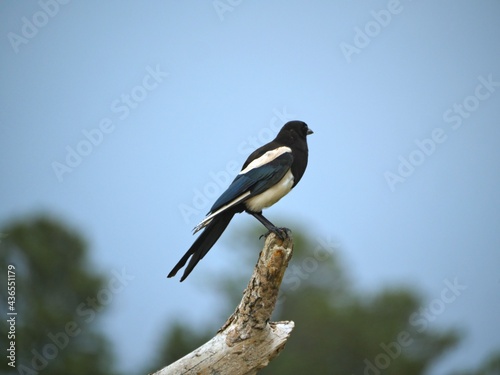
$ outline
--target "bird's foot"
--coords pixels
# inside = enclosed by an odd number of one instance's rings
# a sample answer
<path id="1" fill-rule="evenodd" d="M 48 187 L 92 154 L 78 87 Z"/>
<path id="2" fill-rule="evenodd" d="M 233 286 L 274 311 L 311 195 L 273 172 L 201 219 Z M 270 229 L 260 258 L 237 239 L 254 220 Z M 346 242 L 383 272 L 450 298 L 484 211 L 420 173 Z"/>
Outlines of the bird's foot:
<path id="1" fill-rule="evenodd" d="M 270 228 L 268 232 L 260 236 L 259 239 L 260 239 L 263 237 L 267 238 L 271 232 L 277 235 L 282 241 L 286 239 L 288 236 L 288 232 L 292 231 L 288 228 L 284 227 L 279 228 L 277 227 L 272 227 L 274 228 Z"/>

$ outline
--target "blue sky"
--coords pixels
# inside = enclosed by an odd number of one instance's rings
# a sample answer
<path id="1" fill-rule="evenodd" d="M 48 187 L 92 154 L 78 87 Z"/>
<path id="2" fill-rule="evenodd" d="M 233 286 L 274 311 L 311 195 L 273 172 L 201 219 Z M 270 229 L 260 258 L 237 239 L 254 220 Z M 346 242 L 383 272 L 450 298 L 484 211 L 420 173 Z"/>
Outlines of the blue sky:
<path id="1" fill-rule="evenodd" d="M 467 336 L 460 347 L 432 369 L 432 375 L 464 365 L 474 366 L 500 346 L 496 329 L 500 324 L 500 123 L 500 3 L 496 1 L 292 1 L 212 1 L 86 2 L 41 0 L 0 4 L 0 119 L 1 223 L 37 212 L 50 212 L 88 237 L 95 265 L 111 279 L 124 269 L 133 279 L 113 297 L 103 321 L 104 330 L 113 337 L 123 368 L 137 368 L 147 362 L 159 340 L 157 333 L 173 318 L 220 328 L 217 293 L 205 283 L 213 272 L 226 272 L 238 258 L 228 246 L 231 236 L 254 224 L 255 219 L 240 214 L 225 235 L 184 284 L 164 277 L 193 241 L 191 232 L 252 150 L 271 139 L 287 119 L 305 120 L 316 133 L 309 138 L 310 158 L 307 172 L 297 188 L 266 213 L 270 220 L 299 225 L 320 243 L 335 241 L 356 288 L 371 291 L 385 286 L 404 285 L 420 290 L 432 315 L 428 322 L 439 327 L 460 327 Z M 464 288 L 453 302 L 440 304 L 444 290 L 455 281 Z"/>

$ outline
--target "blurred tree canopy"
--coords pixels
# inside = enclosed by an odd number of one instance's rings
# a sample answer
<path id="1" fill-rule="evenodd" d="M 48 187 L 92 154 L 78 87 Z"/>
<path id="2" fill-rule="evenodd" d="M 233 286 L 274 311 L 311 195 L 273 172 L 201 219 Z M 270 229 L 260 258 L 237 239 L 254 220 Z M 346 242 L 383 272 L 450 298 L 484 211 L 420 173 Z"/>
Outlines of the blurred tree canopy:
<path id="1" fill-rule="evenodd" d="M 339 262 L 337 246 L 328 239 L 313 240 L 294 232 L 294 255 L 284 278 L 273 320 L 295 320 L 296 326 L 283 352 L 261 374 L 350 374 L 354 375 L 403 374 L 407 375 L 424 374 L 436 360 L 460 341 L 456 330 L 438 330 L 411 318 L 424 303 L 415 291 L 404 289 L 391 289 L 368 295 L 354 289 Z M 15 311 L 15 368 L 8 366 L 9 360 L 3 360 L 0 369 L 1 374 L 109 375 L 118 374 L 109 342 L 99 330 L 98 319 L 126 276 L 116 273 L 111 280 L 94 271 L 87 255 L 87 245 L 81 236 L 58 221 L 45 217 L 38 217 L 27 220 L 17 221 L 0 230 L 0 278 L 7 281 L 9 266 L 14 266 L 16 292 L 14 310 L 9 310 L 11 303 L 4 304 L 5 313 Z M 149 363 L 147 373 L 163 367 L 195 349 L 213 336 L 217 327 L 202 332 L 191 329 L 188 322 L 170 322 L 154 364 Z M 221 324 L 233 311 L 248 280 L 248 276 L 207 277 L 224 297 L 225 309 L 222 313 Z M 256 259 L 255 249 L 260 249 L 263 243 L 256 240 L 261 233 L 260 229 L 238 235 L 234 245 L 239 251 L 243 248 L 250 251 L 238 255 L 250 270 Z M 496 353 L 475 370 L 457 372 L 452 375 L 485 375 L 500 374 L 500 353 Z M 8 354 L 12 350 L 10 340 L 1 340 L 3 352 Z M 7 319 L 2 319 L 0 325 L 6 337 L 10 327 Z M 9 301 L 8 288 L 0 288 L 1 301 Z"/>
<path id="2" fill-rule="evenodd" d="M 273 320 L 294 320 L 296 326 L 285 348 L 276 359 L 259 373 L 266 374 L 322 374 L 411 375 L 424 374 L 436 360 L 459 342 L 459 334 L 454 330 L 437 330 L 421 323 L 417 324 L 410 318 L 424 302 L 415 291 L 404 289 L 390 289 L 367 295 L 353 289 L 339 262 L 337 246 L 327 239 L 319 239 L 315 241 L 294 231 L 294 254 L 283 281 L 281 293 Z M 215 334 L 214 330 L 197 334 L 188 328 L 188 321 L 184 325 L 177 322 L 165 337 L 164 345 L 153 369 L 157 370 L 190 352 Z M 230 315 L 238 303 L 247 281 L 237 277 L 224 277 L 212 281 L 215 288 L 225 295 L 226 307 L 224 318 Z M 262 242 L 256 243 L 254 239 L 258 237 L 259 230 L 239 235 L 235 248 L 261 248 Z M 249 260 L 253 264 L 257 258 L 253 251 Z"/>
<path id="3" fill-rule="evenodd" d="M 103 276 L 93 271 L 87 256 L 87 246 L 80 236 L 54 220 L 44 217 L 15 222 L 0 230 L 2 237 L 0 241 L 0 280 L 7 280 L 8 266 L 15 267 L 15 304 L 8 304 L 5 308 L 18 314 L 7 317 L 15 319 L 15 336 L 2 341 L 2 353 L 12 352 L 12 340 L 15 348 L 15 368 L 8 365 L 9 361 L 3 360 L 0 367 L 3 374 L 28 374 L 49 373 L 53 375 L 82 375 L 95 374 L 109 375 L 114 374 L 114 363 L 108 342 L 99 329 L 97 321 L 111 292 Z M 10 327 L 6 319 L 1 319 L 2 332 L 9 332 Z M 0 288 L 1 301 L 7 301 L 7 288 Z"/>

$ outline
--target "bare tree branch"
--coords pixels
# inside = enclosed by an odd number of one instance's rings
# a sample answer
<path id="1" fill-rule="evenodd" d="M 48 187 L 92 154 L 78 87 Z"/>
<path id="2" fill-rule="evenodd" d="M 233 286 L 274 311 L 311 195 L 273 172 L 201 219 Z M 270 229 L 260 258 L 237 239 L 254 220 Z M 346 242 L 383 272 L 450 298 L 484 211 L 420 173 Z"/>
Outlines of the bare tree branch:
<path id="1" fill-rule="evenodd" d="M 293 251 L 293 241 L 290 231 L 283 241 L 272 233 L 267 237 L 252 276 L 239 305 L 218 332 L 216 336 L 202 346 L 170 365 L 154 373 L 153 375 L 193 374 L 229 374 L 233 375 L 256 374 L 258 370 L 266 366 L 283 349 L 294 326 L 293 321 L 269 322 L 270 317 L 275 307 L 279 290 L 284 274 Z"/>

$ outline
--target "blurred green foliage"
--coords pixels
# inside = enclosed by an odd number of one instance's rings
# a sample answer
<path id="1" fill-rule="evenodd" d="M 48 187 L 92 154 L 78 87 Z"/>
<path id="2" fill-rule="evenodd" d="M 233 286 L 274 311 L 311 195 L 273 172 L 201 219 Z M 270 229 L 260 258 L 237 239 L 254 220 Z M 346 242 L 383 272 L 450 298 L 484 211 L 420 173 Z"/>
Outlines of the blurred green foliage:
<path id="1" fill-rule="evenodd" d="M 273 320 L 294 320 L 295 327 L 285 348 L 260 374 L 287 375 L 293 374 L 406 375 L 426 374 L 434 363 L 459 343 L 461 335 L 454 329 L 440 330 L 433 325 L 418 323 L 410 318 L 426 303 L 416 290 L 400 287 L 391 288 L 369 293 L 359 291 L 352 287 L 353 283 L 347 277 L 339 259 L 339 248 L 328 238 L 312 239 L 294 231 L 294 254 L 284 279 Z M 189 322 L 177 322 L 166 335 L 157 362 L 152 368 L 157 370 L 190 352 L 213 336 L 215 329 L 197 333 L 189 329 Z M 241 276 L 206 277 L 225 298 L 225 317 L 230 315 L 238 303 L 248 280 Z M 261 232 L 261 228 L 245 233 L 239 233 L 231 247 L 240 249 L 247 248 L 254 249 L 248 254 L 241 254 L 242 268 L 250 268 L 256 261 L 255 249 L 260 249 L 263 243 L 256 240 Z M 483 375 L 483 372 L 472 372 L 459 375 Z"/>
<path id="2" fill-rule="evenodd" d="M 294 255 L 285 276 L 273 320 L 293 320 L 296 325 L 284 351 L 260 373 L 265 374 L 347 374 L 354 375 L 403 374 L 408 375 L 425 374 L 438 359 L 459 342 L 460 336 L 456 330 L 440 330 L 431 325 L 416 324 L 411 318 L 425 303 L 416 291 L 403 288 L 386 289 L 373 293 L 367 293 L 356 290 L 340 262 L 338 247 L 328 238 L 312 239 L 294 232 Z M 48 217 L 36 217 L 11 223 L 0 231 L 0 280 L 7 280 L 9 265 L 15 267 L 15 340 L 16 368 L 8 367 L 8 359 L 1 362 L 0 369 L 1 374 L 102 375 L 118 374 L 110 345 L 98 324 L 113 291 L 110 282 L 89 263 L 87 245 L 79 234 L 62 223 Z M 148 364 L 146 373 L 157 370 L 185 355 L 211 338 L 218 327 L 209 327 L 203 332 L 191 328 L 188 321 L 168 322 L 168 328 L 156 356 L 156 362 Z M 240 299 L 249 277 L 235 271 L 235 276 L 211 276 L 206 278 L 223 297 L 221 324 L 233 311 Z M 234 269 L 251 269 L 256 260 L 255 250 L 263 246 L 257 239 L 261 233 L 260 229 L 238 234 L 232 246 L 240 251 L 237 256 L 241 264 L 235 262 Z M 500 374 L 500 354 L 496 353 L 474 370 L 456 372 L 452 375 L 487 375 Z M 9 331 L 9 322 L 3 318 L 0 323 L 4 338 Z M 1 301 L 8 301 L 8 288 L 0 288 Z M 10 340 L 2 340 L 1 348 L 8 356 Z M 12 304 L 3 304 L 6 317 Z"/>
<path id="3" fill-rule="evenodd" d="M 80 235 L 54 220 L 46 217 L 39 217 L 15 222 L 0 230 L 3 236 L 0 242 L 0 280 L 7 280 L 9 265 L 15 267 L 15 304 L 4 305 L 7 311 L 18 313 L 9 317 L 15 317 L 15 338 L 1 341 L 2 353 L 8 353 L 14 341 L 15 353 L 15 369 L 7 364 L 11 361 L 3 359 L 0 366 L 2 374 L 32 374 L 44 373 L 55 375 L 82 375 L 95 374 L 110 375 L 114 374 L 114 363 L 109 344 L 99 329 L 97 322 L 105 306 L 101 303 L 107 291 L 104 277 L 93 270 L 87 256 L 87 247 Z M 10 326 L 5 318 L 0 323 L 2 332 L 8 332 Z M 0 288 L 1 301 L 7 301 L 7 288 Z"/>

